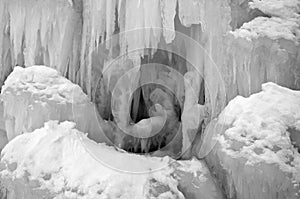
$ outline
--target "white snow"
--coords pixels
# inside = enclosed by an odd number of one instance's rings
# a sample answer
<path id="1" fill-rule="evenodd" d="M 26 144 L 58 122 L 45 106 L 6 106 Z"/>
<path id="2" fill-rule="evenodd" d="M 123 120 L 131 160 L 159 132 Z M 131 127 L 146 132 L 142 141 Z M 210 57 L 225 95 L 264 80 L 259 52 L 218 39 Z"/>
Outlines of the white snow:
<path id="1" fill-rule="evenodd" d="M 299 129 L 300 113 L 300 91 L 294 91 L 277 85 L 273 83 L 267 83 L 262 85 L 262 92 L 254 94 L 247 98 L 239 96 L 233 99 L 223 111 L 218 119 L 217 125 L 223 125 L 224 130 L 217 132 L 209 132 L 212 134 L 217 133 L 216 138 L 217 144 L 207 158 L 210 166 L 214 165 L 215 171 L 220 177 L 225 175 L 228 183 L 227 190 L 231 196 L 236 192 L 238 198 L 263 198 L 272 197 L 278 194 L 278 198 L 299 198 L 300 190 L 300 166 L 299 141 L 300 133 Z M 296 139 L 291 138 L 292 133 Z M 220 183 L 225 183 L 225 180 Z"/>
<path id="2" fill-rule="evenodd" d="M 5 187 L 13 187 L 20 180 L 33 191 L 45 191 L 41 196 L 46 197 L 51 194 L 58 198 L 126 198 L 130 199 L 137 198 L 184 198 L 183 194 L 177 188 L 182 178 L 190 173 L 194 175 L 191 179 L 196 178 L 192 181 L 199 183 L 198 191 L 208 198 L 220 198 L 220 192 L 213 182 L 206 166 L 195 159 L 191 161 L 177 162 L 167 157 L 163 158 L 153 158 L 120 152 L 103 144 L 98 144 L 88 139 L 85 135 L 74 128 L 75 124 L 67 121 L 59 124 L 57 121 L 48 121 L 43 128 L 38 129 L 31 133 L 21 135 L 12 140 L 5 148 L 2 152 L 2 156 L 0 166 L 0 175 Z M 15 195 L 15 198 L 27 196 L 20 192 L 24 195 Z M 189 189 L 187 186 L 187 194 Z"/>
<path id="3" fill-rule="evenodd" d="M 29 132 L 41 127 L 47 120 L 57 120 L 62 121 L 67 120 L 76 121 L 77 126 L 79 129 L 89 133 L 89 136 L 98 141 L 103 141 L 100 128 L 99 123 L 103 122 L 101 118 L 97 118 L 97 114 L 92 103 L 89 100 L 80 87 L 62 76 L 54 69 L 44 66 L 34 66 L 26 68 L 15 67 L 13 72 L 8 77 L 1 91 L 4 109 L 5 128 L 7 132 L 7 136 L 9 140 L 24 132 Z"/>
<path id="4" fill-rule="evenodd" d="M 300 19 L 299 11 L 300 12 L 300 0 L 254 0 L 253 2 L 249 2 L 250 9 L 257 9 L 261 10 L 265 14 L 270 16 L 268 17 L 258 17 L 247 23 L 244 23 L 242 27 L 230 33 L 237 37 L 247 38 L 248 40 L 255 39 L 262 37 L 267 37 L 271 39 L 276 40 L 282 38 L 292 41 L 297 43 L 300 37 L 300 31 L 299 33 L 300 25 L 299 21 Z"/>
<path id="5" fill-rule="evenodd" d="M 300 17 L 299 13 L 300 11 L 300 1 L 298 0 L 253 0 L 253 2 L 249 2 L 250 8 L 254 9 L 255 8 L 256 8 L 268 15 L 280 17 L 285 18 L 295 18 Z"/>
<path id="6" fill-rule="evenodd" d="M 296 43 L 300 37 L 299 27 L 300 27 L 298 22 L 293 20 L 288 20 L 276 17 L 269 18 L 265 17 L 258 17 L 247 23 L 243 24 L 244 25 L 240 28 L 232 32 L 231 33 L 237 38 L 239 37 L 248 39 L 249 40 L 256 39 L 262 37 L 266 37 L 275 40 L 283 38 L 284 39 L 292 41 Z"/>

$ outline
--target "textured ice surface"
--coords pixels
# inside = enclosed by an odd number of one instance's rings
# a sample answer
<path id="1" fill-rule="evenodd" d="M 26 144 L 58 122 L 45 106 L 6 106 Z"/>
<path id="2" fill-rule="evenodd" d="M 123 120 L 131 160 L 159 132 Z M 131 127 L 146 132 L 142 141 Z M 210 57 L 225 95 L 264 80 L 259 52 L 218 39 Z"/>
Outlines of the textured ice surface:
<path id="1" fill-rule="evenodd" d="M 167 157 L 163 158 L 153 158 L 117 151 L 113 147 L 109 147 L 104 144 L 98 144 L 88 139 L 85 135 L 74 128 L 75 124 L 71 122 L 64 122 L 59 124 L 54 121 L 46 122 L 44 127 L 31 133 L 21 135 L 17 137 L 8 144 L 3 151 L 0 165 L 0 177 L 8 191 L 11 198 L 117 198 L 139 199 L 146 198 L 183 198 L 185 193 L 187 198 L 196 199 L 200 195 L 207 199 L 218 199 L 222 198 L 220 191 L 214 183 L 204 162 L 194 159 L 190 161 L 175 161 Z"/>
<path id="2" fill-rule="evenodd" d="M 223 111 L 211 128 L 207 128 L 206 136 L 212 136 L 211 142 L 212 146 L 203 145 L 199 155 L 207 150 L 213 149 L 206 158 L 208 164 L 215 173 L 226 192 L 229 198 L 249 199 L 260 198 L 299 198 L 300 190 L 300 166 L 299 141 L 300 133 L 299 129 L 300 115 L 300 91 L 294 91 L 277 85 L 273 83 L 267 83 L 262 85 L 262 91 L 247 98 L 239 96 L 233 99 Z"/>
<path id="3" fill-rule="evenodd" d="M 30 132 L 37 128 L 43 127 L 44 122 L 51 120 L 57 120 L 62 121 L 66 120 L 75 121 L 78 128 L 83 131 L 87 132 L 92 139 L 99 141 L 104 141 L 102 130 L 99 125 L 102 121 L 98 116 L 93 104 L 89 100 L 80 87 L 62 76 L 57 70 L 44 66 L 34 66 L 26 68 L 15 67 L 14 70 L 6 80 L 1 92 L 3 102 L 4 110 L 5 127 L 7 132 L 7 136 L 9 140 L 25 132 Z"/>

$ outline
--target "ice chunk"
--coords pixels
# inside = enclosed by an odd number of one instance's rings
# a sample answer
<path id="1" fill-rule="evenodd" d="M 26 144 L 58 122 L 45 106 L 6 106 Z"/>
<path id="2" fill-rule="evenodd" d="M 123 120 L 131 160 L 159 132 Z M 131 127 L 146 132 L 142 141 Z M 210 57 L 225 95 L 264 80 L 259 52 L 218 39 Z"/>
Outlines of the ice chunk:
<path id="1" fill-rule="evenodd" d="M 299 198 L 300 190 L 300 155 L 297 148 L 299 140 L 296 136 L 299 132 L 300 108 L 300 91 L 294 91 L 277 85 L 273 83 L 267 83 L 262 85 L 262 92 L 254 94 L 247 98 L 239 96 L 233 99 L 223 111 L 214 125 L 217 128 L 212 128 L 207 136 L 214 134 L 214 138 L 217 142 L 206 158 L 208 164 L 216 174 L 221 183 L 225 186 L 227 197 L 244 199 L 257 198 Z M 223 130 L 216 125 L 223 126 Z M 292 136 L 292 129 L 296 129 Z M 217 132 L 213 131 L 220 130 Z"/>
<path id="2" fill-rule="evenodd" d="M 4 111 L 5 125 L 8 139 L 11 140 L 16 136 L 26 132 L 30 132 L 37 128 L 43 127 L 44 122 L 51 120 L 57 120 L 62 121 L 66 120 L 75 121 L 78 128 L 88 133 L 91 138 L 100 142 L 104 140 L 100 123 L 102 124 L 102 118 L 98 117 L 93 105 L 89 100 L 80 87 L 60 75 L 60 73 L 54 69 L 44 66 L 34 66 L 26 68 L 16 67 L 14 70 L 6 80 L 1 92 L 2 98 L 4 105 Z"/>
<path id="3" fill-rule="evenodd" d="M 177 198 L 181 199 L 189 196 L 202 196 L 206 199 L 220 199 L 220 191 L 214 183 L 212 178 L 205 164 L 195 159 L 191 161 L 175 161 L 169 158 L 158 158 L 135 155 L 117 151 L 113 147 L 109 147 L 104 144 L 98 144 L 88 139 L 85 135 L 74 128 L 75 124 L 71 122 L 64 122 L 59 124 L 54 121 L 48 121 L 44 127 L 28 134 L 23 134 L 17 137 L 6 146 L 2 153 L 0 176 L 1 180 L 8 189 L 8 195 L 12 198 L 47 198 L 51 197 L 70 198 L 136 198 L 140 199 L 145 198 Z"/>

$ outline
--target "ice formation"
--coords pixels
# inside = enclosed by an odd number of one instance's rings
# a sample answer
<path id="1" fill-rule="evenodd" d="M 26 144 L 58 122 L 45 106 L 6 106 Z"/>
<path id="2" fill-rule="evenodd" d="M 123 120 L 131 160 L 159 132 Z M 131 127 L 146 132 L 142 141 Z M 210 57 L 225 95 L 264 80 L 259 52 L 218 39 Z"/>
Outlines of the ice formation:
<path id="1" fill-rule="evenodd" d="M 98 144 L 88 139 L 85 135 L 74 128 L 75 124 L 71 122 L 65 122 L 58 124 L 58 121 L 51 121 L 46 123 L 44 127 L 38 129 L 31 133 L 18 136 L 7 145 L 3 151 L 0 165 L 0 176 L 6 186 L 14 186 L 14 192 L 9 193 L 9 197 L 16 198 L 49 198 L 53 197 L 58 198 L 137 198 L 184 198 L 184 194 L 190 194 L 191 198 L 196 198 L 197 194 L 201 194 L 204 198 L 211 199 L 218 199 L 222 196 L 220 191 L 214 183 L 204 162 L 194 159 L 190 161 L 175 161 L 167 157 L 163 158 L 153 158 L 120 152 L 103 144 Z M 194 181 L 193 186 L 189 180 Z"/>
<path id="2" fill-rule="evenodd" d="M 215 173 L 226 191 L 226 195 L 230 198 L 248 199 L 253 198 L 299 198 L 300 192 L 300 150 L 299 145 L 300 131 L 300 103 L 300 92 L 281 87 L 273 83 L 267 83 L 262 85 L 262 91 L 247 98 L 239 96 L 232 100 L 219 116 L 214 128 L 207 129 L 206 136 L 212 136 L 216 140 L 216 144 L 206 158 L 207 163 Z M 202 153 L 210 148 L 203 145 L 203 149 L 198 150 Z"/>
<path id="3" fill-rule="evenodd" d="M 299 174 L 299 168 L 292 164 L 297 163 L 297 151 L 293 147 L 299 147 L 298 123 L 293 126 L 282 115 L 297 121 L 298 116 L 289 116 L 289 111 L 284 112 L 280 103 L 277 107 L 267 107 L 264 117 L 271 113 L 280 120 L 282 144 L 294 159 L 285 161 L 285 153 L 278 146 L 268 149 L 264 147 L 250 152 L 249 157 L 258 156 L 267 151 L 278 163 L 265 164 L 265 159 L 260 159 L 262 163 L 256 167 L 266 173 L 273 172 L 277 181 L 253 171 L 251 165 L 245 165 L 245 171 L 256 177 L 237 173 L 247 160 L 239 159 L 228 164 L 233 158 L 226 153 L 230 149 L 240 150 L 253 147 L 262 142 L 273 142 L 274 137 L 251 141 L 245 140 L 246 145 L 242 142 L 232 142 L 231 134 L 225 133 L 223 142 L 219 142 L 228 126 L 220 119 L 238 117 L 225 114 L 244 100 L 251 103 L 240 110 L 261 111 L 250 100 L 260 102 L 275 95 L 274 103 L 281 99 L 284 106 L 296 99 L 297 91 L 293 92 L 272 84 L 265 84 L 262 93 L 251 95 L 261 91 L 261 85 L 267 81 L 295 90 L 300 89 L 300 14 L 299 0 L 139 0 L 0 0 L 0 81 L 4 110 L 4 119 L 0 118 L 0 150 L 11 139 L 25 132 L 31 132 L 43 126 L 47 120 L 70 121 L 76 122 L 76 128 L 85 133 L 96 142 L 113 143 L 128 151 L 138 153 L 149 153 L 154 156 L 170 156 L 190 159 L 194 154 L 201 158 L 207 157 L 209 165 L 216 174 L 228 197 L 253 198 L 263 198 L 274 197 L 275 189 L 279 190 L 277 198 L 296 197 L 299 182 L 296 176 L 294 186 L 290 179 Z M 246 185 L 258 179 L 273 186 L 254 183 L 252 188 Z M 223 172 L 219 161 L 224 161 L 229 173 Z M 286 103 L 277 93 L 283 93 L 290 97 Z M 261 134 L 257 137 L 265 135 L 264 130 L 256 126 Z M 219 154 L 221 159 L 214 159 L 212 154 Z M 234 99 L 220 116 L 221 112 L 232 99 Z M 155 187 L 158 182 L 148 181 Z M 226 143 L 234 145 L 227 149 Z M 277 183 L 285 183 L 280 188 Z M 291 111 L 296 110 L 297 102 Z M 184 181 L 188 182 L 191 178 L 187 177 Z M 219 140 L 214 139 L 217 133 Z M 248 125 L 254 123 L 247 120 Z M 285 168 L 273 166 L 277 164 Z M 18 65 L 26 68 L 14 67 Z M 17 182 L 16 186 L 23 185 Z"/>
<path id="4" fill-rule="evenodd" d="M 1 94 L 3 102 L 4 110 L 5 129 L 6 129 L 8 140 L 10 140 L 24 132 L 30 132 L 37 128 L 42 127 L 47 120 L 56 120 L 63 121 L 68 120 L 76 122 L 77 128 L 89 134 L 89 137 L 100 142 L 105 140 L 102 128 L 103 126 L 101 118 L 96 115 L 97 113 L 93 105 L 89 100 L 87 96 L 78 85 L 74 84 L 66 78 L 62 77 L 60 73 L 54 69 L 44 66 L 34 66 L 26 68 L 15 67 L 13 72 L 10 74 L 1 90 Z M 99 126 L 101 122 L 102 127 Z"/>
<path id="5" fill-rule="evenodd" d="M 230 31 L 227 35 L 227 39 L 228 43 L 224 45 L 228 46 L 226 66 L 229 70 L 231 75 L 225 83 L 230 87 L 227 92 L 229 100 L 238 94 L 248 96 L 252 93 L 258 92 L 262 83 L 271 81 L 283 86 L 294 89 L 299 88 L 299 30 L 300 26 L 299 19 L 299 1 L 295 0 L 280 1 L 270 0 L 257 1 L 249 2 L 248 9 L 253 9 L 260 10 L 260 14 L 256 18 L 251 18 L 243 23 L 240 28 Z"/>

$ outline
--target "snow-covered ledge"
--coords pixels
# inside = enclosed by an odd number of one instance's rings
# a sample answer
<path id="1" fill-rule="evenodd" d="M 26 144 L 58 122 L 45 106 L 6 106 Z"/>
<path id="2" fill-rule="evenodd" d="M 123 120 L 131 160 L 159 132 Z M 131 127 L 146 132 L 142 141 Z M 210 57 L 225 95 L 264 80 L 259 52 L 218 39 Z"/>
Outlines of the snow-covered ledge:
<path id="1" fill-rule="evenodd" d="M 192 199 L 197 199 L 200 195 L 207 199 L 221 199 L 222 197 L 220 190 L 215 184 L 205 163 L 195 159 L 187 161 L 176 161 L 168 157 L 162 158 L 148 157 L 119 151 L 104 144 L 98 144 L 88 138 L 81 132 L 74 128 L 75 124 L 67 121 L 59 124 L 57 121 L 48 121 L 43 128 L 38 129 L 31 133 L 23 134 L 18 136 L 7 144 L 3 151 L 0 166 L 0 178 L 4 185 L 8 190 L 8 196 L 15 199 L 24 198 L 86 198 L 90 199 L 99 198 L 122 198 L 126 199 L 157 198 L 161 199 L 168 198 L 175 198 L 182 199 L 185 197 Z"/>

